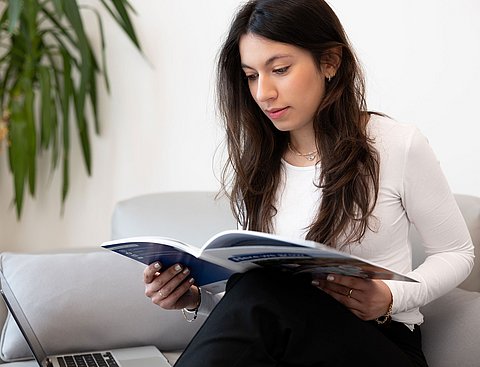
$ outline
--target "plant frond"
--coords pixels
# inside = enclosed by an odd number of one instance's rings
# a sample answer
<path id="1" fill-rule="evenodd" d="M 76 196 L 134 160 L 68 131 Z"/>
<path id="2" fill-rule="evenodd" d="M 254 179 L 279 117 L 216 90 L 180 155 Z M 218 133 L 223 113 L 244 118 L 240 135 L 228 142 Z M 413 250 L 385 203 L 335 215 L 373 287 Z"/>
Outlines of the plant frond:
<path id="1" fill-rule="evenodd" d="M 93 122 L 95 133 L 100 134 L 97 98 L 97 75 L 103 76 L 108 93 L 110 89 L 105 51 L 106 47 L 103 21 L 97 9 L 86 7 L 95 14 L 100 35 L 101 51 L 99 62 L 85 31 L 77 0 L 0 0 L 1 5 L 0 24 L 0 112 L 6 116 L 9 132 L 8 159 L 14 185 L 14 195 L 13 202 L 16 208 L 17 218 L 20 218 L 27 188 L 31 196 L 35 195 L 37 170 L 36 161 L 37 154 L 47 151 L 51 152 L 51 162 L 52 172 L 60 162 L 62 173 L 62 212 L 69 189 L 69 165 L 71 127 L 76 127 L 81 146 L 87 173 L 91 174 L 91 151 L 90 132 Z M 127 0 L 102 0 L 97 3 L 104 7 L 141 53 L 138 40 L 128 13 L 134 10 Z"/>
<path id="2" fill-rule="evenodd" d="M 22 11 L 23 7 L 23 0 L 17 0 L 15 1 L 10 1 L 8 5 L 8 19 L 9 23 L 8 30 L 11 34 L 14 32 L 19 22 L 20 15 Z"/>
<path id="3" fill-rule="evenodd" d="M 99 70 L 101 71 L 104 78 L 106 88 L 108 93 L 110 93 L 110 84 L 109 80 L 108 75 L 105 49 L 106 51 L 105 38 L 104 29 L 102 19 L 98 11 L 95 9 L 91 7 L 85 7 L 83 8 L 88 9 L 92 11 L 96 16 L 100 32 L 101 47 L 102 63 L 102 68 Z M 94 59 L 95 63 L 96 65 L 96 59 L 95 61 Z"/>
<path id="4" fill-rule="evenodd" d="M 123 29 L 126 33 L 132 42 L 134 43 L 138 50 L 141 50 L 141 47 L 134 29 L 125 6 L 127 4 L 132 9 L 133 9 L 128 2 L 120 0 L 111 0 L 112 4 L 113 4 L 113 8 L 109 7 L 105 0 L 101 0 L 102 3 L 112 16 Z"/>

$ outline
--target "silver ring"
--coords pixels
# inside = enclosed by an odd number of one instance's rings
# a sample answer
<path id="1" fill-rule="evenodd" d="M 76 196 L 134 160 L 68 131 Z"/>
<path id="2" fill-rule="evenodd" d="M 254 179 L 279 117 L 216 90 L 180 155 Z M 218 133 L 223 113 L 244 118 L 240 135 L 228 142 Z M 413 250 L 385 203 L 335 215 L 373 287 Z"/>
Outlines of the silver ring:
<path id="1" fill-rule="evenodd" d="M 164 297 L 163 293 L 161 292 L 163 291 L 158 291 L 158 295 L 162 298 Z"/>
<path id="2" fill-rule="evenodd" d="M 351 288 L 346 295 L 348 297 L 346 298 L 351 298 L 352 292 L 353 294 L 353 289 Z"/>

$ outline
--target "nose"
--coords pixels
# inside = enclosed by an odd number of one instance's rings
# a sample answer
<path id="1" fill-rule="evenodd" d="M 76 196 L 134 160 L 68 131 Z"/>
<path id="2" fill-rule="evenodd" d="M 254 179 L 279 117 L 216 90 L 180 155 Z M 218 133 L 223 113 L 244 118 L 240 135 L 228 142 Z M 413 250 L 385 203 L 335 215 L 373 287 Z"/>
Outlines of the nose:
<path id="1" fill-rule="evenodd" d="M 277 97 L 277 90 L 272 80 L 266 76 L 259 76 L 257 83 L 256 94 L 256 100 L 259 102 L 264 102 L 269 100 L 274 99 Z"/>

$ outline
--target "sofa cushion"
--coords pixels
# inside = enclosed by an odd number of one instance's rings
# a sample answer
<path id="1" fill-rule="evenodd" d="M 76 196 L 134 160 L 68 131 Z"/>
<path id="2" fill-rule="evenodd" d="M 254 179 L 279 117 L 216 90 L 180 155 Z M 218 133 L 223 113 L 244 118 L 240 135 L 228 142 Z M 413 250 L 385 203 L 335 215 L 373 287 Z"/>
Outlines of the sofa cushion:
<path id="1" fill-rule="evenodd" d="M 143 265 L 108 251 L 95 249 L 94 251 L 74 253 L 28 254 L 5 253 L 1 255 L 1 267 L 11 287 L 44 348 L 48 354 L 138 346 L 143 345 L 154 345 L 163 351 L 179 350 L 184 348 L 205 319 L 199 317 L 198 322 L 186 323 L 180 311 L 166 311 L 153 304 L 144 294 L 144 287 L 142 279 Z M 30 351 L 11 316 L 5 324 L 1 339 L 1 357 L 5 362 L 30 357 Z"/>
<path id="2" fill-rule="evenodd" d="M 424 351 L 430 366 L 439 367 L 464 366 L 478 366 L 480 362 L 480 351 L 478 341 L 480 326 L 480 293 L 467 291 L 457 288 L 440 298 L 423 307 L 422 312 L 425 317 L 425 321 L 421 328 Z"/>

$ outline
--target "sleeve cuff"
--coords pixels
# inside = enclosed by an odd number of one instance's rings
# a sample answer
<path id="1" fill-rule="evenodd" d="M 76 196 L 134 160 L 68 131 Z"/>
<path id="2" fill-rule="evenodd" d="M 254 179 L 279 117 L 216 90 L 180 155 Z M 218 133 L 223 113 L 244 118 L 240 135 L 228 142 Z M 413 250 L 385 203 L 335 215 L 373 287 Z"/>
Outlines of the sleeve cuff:
<path id="1" fill-rule="evenodd" d="M 203 289 L 202 290 L 202 298 L 201 303 L 199 307 L 198 312 L 200 315 L 207 315 L 211 312 L 221 299 L 225 293 L 213 294 Z"/>

